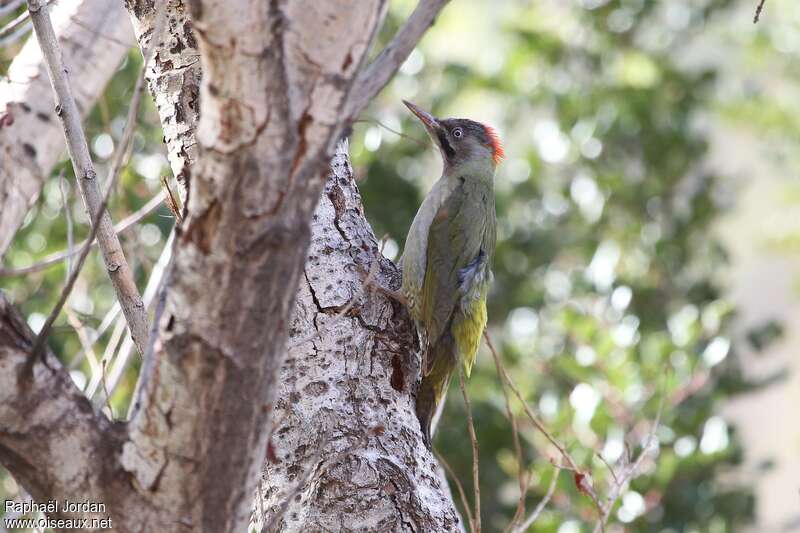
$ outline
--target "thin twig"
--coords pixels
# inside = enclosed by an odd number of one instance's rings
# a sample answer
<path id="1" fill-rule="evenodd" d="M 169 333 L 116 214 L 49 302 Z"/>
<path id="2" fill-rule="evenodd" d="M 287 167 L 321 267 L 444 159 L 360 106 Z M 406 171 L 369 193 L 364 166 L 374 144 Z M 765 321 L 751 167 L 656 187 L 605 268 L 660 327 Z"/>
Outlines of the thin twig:
<path id="1" fill-rule="evenodd" d="M 375 59 L 372 63 L 362 69 L 356 80 L 350 97 L 346 105 L 346 110 L 344 116 L 353 121 L 366 106 L 392 78 L 397 69 L 401 66 L 449 0 L 420 0 L 417 6 L 389 43 Z"/>
<path id="2" fill-rule="evenodd" d="M 12 33 L 19 27 L 29 20 L 30 16 L 28 10 L 21 13 L 16 17 L 0 29 L 0 38 L 3 38 Z"/>
<path id="3" fill-rule="evenodd" d="M 11 13 L 20 7 L 26 0 L 11 0 L 0 6 L 0 17 L 4 17 Z"/>
<path id="4" fill-rule="evenodd" d="M 26 21 L 9 35 L 4 37 L 0 38 L 0 48 L 4 48 L 10 46 L 24 37 L 31 31 L 32 25 L 30 21 Z"/>
<path id="5" fill-rule="evenodd" d="M 45 348 L 47 339 L 54 323 L 69 296 L 87 257 L 91 249 L 91 242 L 96 235 L 99 227 L 99 221 L 105 210 L 108 197 L 106 197 L 101 205 L 102 209 L 97 212 L 92 222 L 92 229 L 88 238 L 75 265 L 74 269 L 63 289 L 59 299 L 55 306 L 46 320 L 35 341 L 29 357 L 21 371 L 20 376 L 30 376 L 31 374 L 34 362 L 41 358 Z"/>
<path id="6" fill-rule="evenodd" d="M 125 330 L 125 320 L 118 317 L 116 321 L 109 340 L 101 357 L 101 361 L 108 361 L 115 350 L 116 351 L 122 336 Z M 97 372 L 93 372 L 91 379 L 86 382 L 83 391 L 86 396 L 92 398 L 88 394 L 89 389 L 94 390 L 99 382 L 100 376 Z M 70 363 L 72 367 L 75 363 Z M 99 338 L 98 336 L 95 341 Z"/>
<path id="7" fill-rule="evenodd" d="M 110 402 L 110 397 L 106 383 L 106 373 L 107 365 L 105 359 L 102 363 L 102 382 L 105 395 L 105 400 L 106 406 L 109 411 L 109 416 L 112 421 L 115 419 L 113 408 Z"/>
<path id="8" fill-rule="evenodd" d="M 66 306 L 65 309 L 68 321 L 75 330 L 77 334 L 82 347 L 82 352 L 86 354 L 89 358 L 90 365 L 90 369 L 93 374 L 99 370 L 99 364 L 84 325 L 74 312 L 70 308 L 70 306 Z"/>
<path id="9" fill-rule="evenodd" d="M 493 356 L 504 399 L 504 402 L 507 416 L 511 425 L 512 432 L 512 436 L 517 464 L 518 481 L 520 493 L 516 510 L 512 519 L 505 531 L 507 532 L 512 530 L 514 526 L 525 514 L 525 503 L 528 487 L 528 480 L 527 471 L 523 462 L 522 449 L 519 437 L 518 423 L 512 409 L 506 383 L 501 374 L 501 363 L 497 353 L 493 351 Z"/>
<path id="10" fill-rule="evenodd" d="M 526 414 L 534 425 L 560 453 L 563 458 L 567 461 L 567 465 L 558 465 L 551 459 L 552 463 L 560 468 L 573 471 L 579 491 L 589 497 L 601 516 L 604 509 L 594 488 L 591 483 L 589 473 L 583 470 L 572 457 L 567 450 L 547 429 L 544 424 L 533 411 L 516 386 L 499 357 L 487 330 L 484 334 L 487 344 L 501 371 L 502 378 L 514 393 L 518 400 L 522 405 Z M 581 479 L 580 485 L 576 480 Z"/>
<path id="11" fill-rule="evenodd" d="M 474 494 L 474 526 L 473 533 L 480 533 L 481 529 L 480 489 L 479 480 L 479 455 L 478 442 L 475 430 L 470 402 L 466 390 L 463 366 L 459 364 L 459 383 L 465 406 L 467 417 L 467 423 L 472 449 L 472 471 Z"/>
<path id="12" fill-rule="evenodd" d="M 619 483 L 619 481 L 614 470 L 614 469 L 603 456 L 601 452 L 595 452 L 595 454 L 605 465 L 608 469 L 614 479 L 615 483 Z"/>
<path id="13" fill-rule="evenodd" d="M 534 425 L 560 453 L 567 462 L 570 469 L 577 472 L 581 472 L 582 470 L 563 445 L 557 441 L 547 429 L 539 418 L 532 410 L 513 381 L 500 360 L 496 350 L 492 342 L 487 330 L 484 334 L 487 344 L 495 359 L 500 362 L 499 367 L 502 373 L 502 377 L 514 393 L 518 400 L 522 405 L 528 417 Z"/>
<path id="14" fill-rule="evenodd" d="M 538 518 L 553 496 L 561 469 L 556 466 L 552 478 L 545 495 L 530 515 L 518 526 L 513 529 L 511 533 L 524 533 Z"/>
<path id="15" fill-rule="evenodd" d="M 615 482 L 612 486 L 606 503 L 602 508 L 602 512 L 594 531 L 596 533 L 603 531 L 616 502 L 620 495 L 624 486 L 637 476 L 642 463 L 647 455 L 656 437 L 656 433 L 659 426 L 662 415 L 665 402 L 665 395 L 663 390 L 662 390 L 657 413 L 655 420 L 639 455 L 633 462 L 629 462 L 623 466 L 619 475 L 614 475 Z"/>
<path id="16" fill-rule="evenodd" d="M 72 271 L 72 266 L 70 258 L 73 252 L 73 226 L 71 212 L 71 206 L 69 200 L 69 184 L 64 176 L 64 171 L 62 170 L 59 174 L 58 178 L 59 186 L 67 227 L 67 253 L 68 253 L 66 269 L 66 277 L 68 279 Z"/>
<path id="17" fill-rule="evenodd" d="M 413 142 L 424 148 L 428 148 L 429 144 L 415 137 L 394 129 L 388 126 L 382 122 L 376 119 L 372 118 L 365 118 L 352 121 L 355 123 L 373 123 L 387 130 L 388 131 Z"/>
<path id="18" fill-rule="evenodd" d="M 165 203 L 172 213 L 178 223 L 182 223 L 182 217 L 181 213 L 182 211 L 179 200 L 177 200 L 170 187 L 169 182 L 167 177 L 162 177 L 161 180 L 162 187 L 165 192 Z"/>
<path id="19" fill-rule="evenodd" d="M 56 265 L 78 253 L 86 243 L 85 240 L 73 249 L 71 253 L 69 249 L 53 253 L 45 257 L 40 261 L 28 266 L 15 269 L 6 269 L 0 268 L 0 278 L 25 275 L 46 269 L 52 266 Z M 159 208 L 164 200 L 163 193 L 160 192 L 138 210 L 122 220 L 114 226 L 114 232 L 118 235 L 139 223 L 143 219 Z M 96 246 L 98 241 L 94 240 L 91 246 Z"/>
<path id="20" fill-rule="evenodd" d="M 92 35 L 119 45 L 125 47 L 126 49 L 130 47 L 131 43 L 118 39 L 102 32 L 98 31 L 96 27 L 81 20 L 76 15 L 69 18 L 71 22 L 80 27 Z"/>
<path id="21" fill-rule="evenodd" d="M 148 331 L 147 318 L 132 272 L 127 262 L 119 240 L 114 232 L 111 219 L 106 210 L 110 194 L 118 177 L 132 137 L 144 79 L 143 73 L 152 54 L 147 54 L 131 100 L 127 124 L 120 143 L 113 157 L 104 195 L 98 182 L 82 125 L 81 116 L 74 98 L 60 48 L 50 17 L 46 2 L 42 0 L 28 0 L 28 7 L 56 100 L 56 113 L 62 120 L 68 149 L 81 193 L 92 219 L 92 229 L 79 261 L 56 307 L 50 315 L 36 340 L 30 359 L 23 368 L 30 374 L 34 360 L 41 356 L 53 323 L 58 315 L 91 248 L 91 241 L 97 236 L 111 281 L 137 347 L 143 353 Z M 155 29 L 156 35 L 160 35 L 159 28 L 163 26 L 163 16 L 157 16 Z M 164 15 L 163 6 L 158 15 Z"/>
<path id="22" fill-rule="evenodd" d="M 756 9 L 753 22 L 755 24 L 759 22 L 764 6 L 766 0 L 760 0 L 760 1 Z"/>
<path id="23" fill-rule="evenodd" d="M 474 519 L 463 486 L 455 472 L 452 469 L 449 464 L 445 459 L 438 451 L 434 450 L 434 454 L 439 462 L 444 468 L 447 474 L 456 486 L 463 509 L 467 516 L 468 523 L 471 531 L 474 530 Z"/>

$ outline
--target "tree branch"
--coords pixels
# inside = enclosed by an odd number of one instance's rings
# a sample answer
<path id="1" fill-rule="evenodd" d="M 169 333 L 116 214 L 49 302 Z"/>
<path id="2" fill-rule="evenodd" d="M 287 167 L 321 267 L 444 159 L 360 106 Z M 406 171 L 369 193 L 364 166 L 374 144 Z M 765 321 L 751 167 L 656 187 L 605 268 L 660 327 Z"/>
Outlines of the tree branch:
<path id="1" fill-rule="evenodd" d="M 141 51 L 152 49 L 156 60 L 152 62 L 146 72 L 149 89 L 158 110 L 170 165 L 178 184 L 178 193 L 182 203 L 186 205 L 188 184 L 192 164 L 197 158 L 197 141 L 195 136 L 198 116 L 201 73 L 200 53 L 189 13 L 191 8 L 186 0 L 165 0 L 159 3 L 148 0 L 126 0 L 126 4 Z M 155 25 L 157 6 L 164 5 L 167 19 L 166 31 L 162 38 L 153 41 L 153 29 Z"/>
<path id="2" fill-rule="evenodd" d="M 0 170 L 0 257 L 1 260 L 29 209 L 35 201 L 52 168 L 60 158 L 64 147 L 64 135 L 55 115 L 52 104 L 52 92 L 41 51 L 35 38 L 30 38 L 8 68 L 8 78 L 0 80 L 0 151 L 4 157 Z M 119 3 L 102 0 L 77 0 L 73 2 L 61 2 L 50 9 L 68 72 L 81 82 L 74 95 L 79 110 L 86 115 L 134 41 L 130 25 Z M 97 33 L 101 27 L 104 33 L 115 36 L 115 41 L 99 38 Z"/>
<path id="3" fill-rule="evenodd" d="M 465 406 L 467 417 L 467 426 L 471 444 L 472 456 L 472 474 L 474 501 L 474 521 L 472 529 L 472 533 L 481 533 L 481 519 L 480 489 L 479 468 L 479 447 L 474 425 L 470 401 L 465 386 L 465 382 L 463 367 L 459 365 L 459 384 Z"/>
<path id="4" fill-rule="evenodd" d="M 434 22 L 437 16 L 450 0 L 420 0 L 416 8 L 383 51 L 379 54 L 371 64 L 363 68 L 357 79 L 347 105 L 344 116 L 350 121 L 354 121 L 372 99 L 386 86 L 428 29 Z"/>
<path id="5" fill-rule="evenodd" d="M 556 466 L 549 486 L 544 496 L 537 505 L 533 512 L 517 526 L 513 527 L 512 533 L 525 533 L 532 524 L 537 520 L 548 503 L 554 494 L 561 469 L 557 466 Z"/>
<path id="6" fill-rule="evenodd" d="M 188 209 L 177 244 L 154 356 L 144 361 L 130 425 L 132 433 L 121 460 L 143 491 L 154 492 L 159 506 L 182 518 L 184 524 L 216 531 L 243 530 L 247 525 L 259 473 L 264 461 L 277 383 L 298 283 L 302 276 L 310 234 L 310 221 L 322 188 L 329 159 L 342 128 L 340 114 L 386 0 L 294 0 L 286 2 L 241 1 L 235 10 L 220 0 L 191 2 L 192 34 L 202 58 L 201 112 L 196 134 L 197 158 L 192 165 Z"/>
<path id="7" fill-rule="evenodd" d="M 68 149 L 84 203 L 91 217 L 108 273 L 137 348 L 143 354 L 148 332 L 146 313 L 131 271 L 109 216 L 105 209 L 106 202 L 97 179 L 82 126 L 80 113 L 73 95 L 59 45 L 55 35 L 46 4 L 41 0 L 28 0 L 28 7 L 55 95 L 56 113 L 62 120 Z"/>
<path id="8" fill-rule="evenodd" d="M 606 500 L 601 509 L 601 515 L 594 529 L 594 533 L 598 533 L 603 531 L 616 502 L 624 488 L 627 486 L 630 481 L 640 474 L 640 469 L 643 462 L 649 453 L 652 445 L 657 440 L 656 435 L 661 419 L 665 402 L 665 393 L 662 391 L 657 414 L 650 430 L 643 444 L 639 455 L 633 461 L 625 460 L 619 472 L 612 472 L 614 480 Z"/>
<path id="9" fill-rule="evenodd" d="M 14 269 L 0 268 L 0 278 L 7 277 L 19 276 L 37 272 L 58 264 L 80 252 L 86 242 L 84 241 L 75 246 L 72 250 L 68 249 L 53 253 L 45 257 L 39 261 L 28 266 Z M 119 235 L 137 224 L 160 207 L 164 201 L 164 193 L 160 192 L 135 212 L 118 222 L 114 227 L 114 232 Z M 92 247 L 97 246 L 97 240 L 92 241 Z"/>
<path id="10" fill-rule="evenodd" d="M 124 436 L 124 431 L 93 410 L 89 402 L 76 387 L 57 359 L 48 350 L 43 361 L 36 361 L 33 370 L 33 378 L 23 385 L 16 378 L 20 368 L 29 360 L 34 334 L 0 291 L 0 461 L 37 501 L 45 501 L 52 498 L 76 501 L 76 496 L 111 505 L 113 500 L 109 496 L 129 482 L 129 477 L 119 469 L 117 458 Z M 143 503 L 132 494 L 128 501 L 132 507 Z M 56 517 L 80 516 L 61 512 Z"/>

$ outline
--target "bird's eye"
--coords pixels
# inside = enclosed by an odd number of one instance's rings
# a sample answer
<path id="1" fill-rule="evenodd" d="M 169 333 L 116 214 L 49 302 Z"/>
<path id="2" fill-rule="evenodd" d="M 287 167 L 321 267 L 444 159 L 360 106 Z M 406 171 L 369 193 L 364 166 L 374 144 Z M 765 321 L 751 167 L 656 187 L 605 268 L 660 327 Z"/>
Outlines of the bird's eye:
<path id="1" fill-rule="evenodd" d="M 460 128 L 455 128 L 452 132 L 453 137 L 457 138 L 461 138 L 463 135 L 463 130 Z"/>

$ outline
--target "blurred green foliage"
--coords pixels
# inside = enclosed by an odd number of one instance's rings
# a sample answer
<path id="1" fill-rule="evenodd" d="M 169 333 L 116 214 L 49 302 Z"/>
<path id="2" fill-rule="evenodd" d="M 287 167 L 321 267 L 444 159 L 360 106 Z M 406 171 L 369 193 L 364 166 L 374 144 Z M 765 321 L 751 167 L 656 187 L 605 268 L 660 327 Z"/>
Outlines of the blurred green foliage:
<path id="1" fill-rule="evenodd" d="M 737 8 L 727 1 L 665 2 L 587 0 L 576 2 L 458 2 L 449 7 L 357 129 L 352 151 L 361 176 L 365 207 L 378 235 L 388 233 L 401 251 L 405 232 L 419 202 L 440 171 L 437 154 L 388 130 L 423 139 L 424 131 L 398 102 L 404 97 L 442 116 L 464 116 L 488 123 L 501 130 L 507 157 L 497 174 L 498 248 L 495 260 L 495 286 L 490 298 L 490 327 L 511 375 L 554 434 L 593 477 L 595 489 L 603 496 L 613 480 L 596 452 L 617 467 L 628 449 L 636 457 L 665 397 L 656 461 L 649 460 L 616 505 L 612 518 L 635 531 L 732 531 L 752 520 L 755 500 L 748 487 L 721 480 L 743 457 L 734 429 L 715 414 L 722 401 L 753 386 L 742 379 L 727 328 L 734 310 L 721 294 L 718 275 L 728 258 L 710 228 L 721 210 L 719 179 L 705 164 L 708 132 L 703 118 L 716 104 L 716 67 L 685 67 L 679 61 L 686 44 L 714 18 Z M 469 385 L 480 445 L 482 513 L 486 531 L 502 531 L 513 516 L 519 494 L 512 437 L 492 357 L 484 350 Z M 531 531 L 591 531 L 597 516 L 591 501 L 577 492 L 571 473 L 563 471 L 554 500 Z M 470 453 L 463 404 L 454 384 L 435 443 L 471 494 Z M 525 468 L 531 473 L 532 485 L 526 503 L 530 512 L 545 492 L 559 453 L 532 427 L 516 402 L 513 407 L 522 429 Z M 396 27 L 413 2 L 397 2 L 392 13 Z"/>
<path id="2" fill-rule="evenodd" d="M 743 458 L 735 430 L 716 414 L 722 401 L 753 386 L 742 378 L 727 328 L 734 310 L 721 294 L 718 274 L 728 259 L 710 228 L 722 208 L 718 176 L 706 165 L 708 112 L 715 109 L 732 121 L 751 121 L 769 128 L 781 127 L 796 137 L 796 126 L 775 105 L 716 98 L 717 65 L 685 66 L 686 45 L 714 19 L 737 11 L 739 4 L 728 0 L 650 0 L 512 1 L 460 0 L 449 5 L 390 86 L 355 125 L 351 147 L 367 213 L 377 235 L 390 234 L 387 255 L 397 255 L 420 200 L 440 172 L 437 154 L 395 131 L 425 141 L 422 129 L 399 102 L 407 98 L 441 116 L 463 116 L 489 123 L 501 131 L 507 156 L 497 175 L 498 244 L 489 325 L 508 370 L 530 404 L 590 474 L 601 496 L 612 480 L 605 462 L 618 466 L 628 452 L 638 455 L 664 398 L 657 450 L 617 503 L 611 519 L 632 531 L 733 531 L 753 519 L 754 495 L 727 475 Z M 517 466 L 501 390 L 490 354 L 483 349 L 469 386 L 480 445 L 482 510 L 485 532 L 503 531 L 513 515 L 518 499 Z M 133 158 L 111 208 L 115 221 L 136 210 L 159 190 L 158 177 L 168 172 L 157 116 L 149 100 L 141 111 Z M 66 246 L 66 224 L 57 174 L 73 179 L 67 163 L 55 171 L 6 257 L 5 267 L 22 267 Z M 86 123 L 102 176 L 113 144 L 120 138 L 130 93 L 141 62 L 138 52 L 131 52 Z M 554 499 L 530 531 L 569 533 L 591 530 L 597 514 L 590 501 L 577 492 L 571 473 L 562 470 Z M 64 264 L 26 277 L 0 280 L 0 285 L 23 310 L 33 327 L 42 323 L 64 283 Z M 471 494 L 470 449 L 460 395 L 453 390 L 434 443 Z M 514 403 L 531 487 L 526 500 L 529 512 L 543 495 L 559 457 Z M 70 306 L 93 335 L 114 301 L 99 258 L 93 255 L 72 297 Z M 143 288 L 173 222 L 164 208 L 122 237 Z M 50 343 L 66 362 L 81 350 L 77 334 L 61 319 Z M 410 0 L 395 0 L 381 38 L 385 43 L 416 3 Z M 135 381 L 135 368 L 111 400 L 116 413 L 124 413 Z M 86 232 L 86 217 L 73 189 L 71 201 L 76 243 Z M 773 325 L 754 338 L 763 345 L 780 333 L 780 325 Z M 0 474 L 0 497 L 17 491 L 7 474 Z M 73 372 L 79 383 L 89 372 L 87 360 Z M 770 45 L 757 38 L 749 50 L 757 55 Z M 110 341 L 110 330 L 97 342 L 98 357 Z M 0 53 L 1 73 L 15 50 Z"/>

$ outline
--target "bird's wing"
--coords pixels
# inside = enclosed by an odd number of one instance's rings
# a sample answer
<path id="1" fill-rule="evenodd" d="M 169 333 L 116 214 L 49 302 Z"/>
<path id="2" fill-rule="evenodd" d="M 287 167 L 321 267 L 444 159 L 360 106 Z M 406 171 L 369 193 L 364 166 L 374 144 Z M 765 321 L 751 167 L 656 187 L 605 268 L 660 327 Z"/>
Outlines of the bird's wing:
<path id="1" fill-rule="evenodd" d="M 485 191 L 468 183 L 455 188 L 439 209 L 430 226 L 428 234 L 426 267 L 421 300 L 421 320 L 425 326 L 428 345 L 434 345 L 447 327 L 461 295 L 459 279 L 459 272 L 480 254 L 489 215 L 488 195 L 492 191 Z M 433 361 L 426 361 L 426 368 L 432 365 Z"/>

